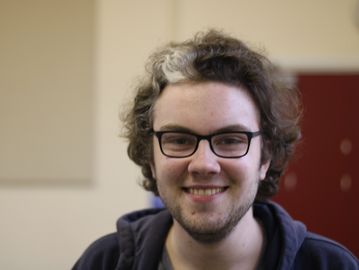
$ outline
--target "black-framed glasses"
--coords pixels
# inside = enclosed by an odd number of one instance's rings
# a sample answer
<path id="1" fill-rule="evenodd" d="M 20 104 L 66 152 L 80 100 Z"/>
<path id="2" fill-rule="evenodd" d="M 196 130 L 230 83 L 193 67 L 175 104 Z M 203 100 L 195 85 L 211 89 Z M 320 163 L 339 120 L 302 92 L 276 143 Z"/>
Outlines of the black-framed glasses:
<path id="1" fill-rule="evenodd" d="M 194 154 L 198 148 L 199 142 L 202 140 L 206 140 L 209 142 L 210 148 L 216 156 L 224 158 L 240 158 L 244 156 L 248 153 L 252 138 L 261 135 L 261 131 L 252 132 L 248 131 L 239 131 L 219 132 L 203 136 L 188 132 L 178 131 L 151 131 L 158 139 L 158 140 L 162 154 L 168 157 L 175 158 L 183 158 L 188 157 Z"/>

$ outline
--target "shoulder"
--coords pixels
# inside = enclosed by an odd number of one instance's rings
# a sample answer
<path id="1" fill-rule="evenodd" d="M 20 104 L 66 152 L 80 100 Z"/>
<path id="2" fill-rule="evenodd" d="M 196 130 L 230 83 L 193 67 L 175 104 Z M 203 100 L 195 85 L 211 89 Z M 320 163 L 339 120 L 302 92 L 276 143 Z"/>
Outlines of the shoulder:
<path id="1" fill-rule="evenodd" d="M 340 244 L 332 240 L 322 236 L 312 233 L 308 232 L 299 250 L 295 261 L 296 269 L 328 269 L 359 270 L 359 263 L 357 258 L 346 248 Z"/>
<path id="2" fill-rule="evenodd" d="M 128 269 L 132 266 L 143 262 L 145 258 L 151 257 L 151 262 L 157 257 L 152 255 L 154 254 L 158 256 L 162 249 L 163 242 L 167 233 L 169 226 L 171 222 L 171 218 L 167 211 L 163 211 L 163 209 L 147 209 L 129 213 L 121 217 L 117 222 L 117 232 L 103 236 L 91 244 L 84 252 L 71 270 L 95 270 Z M 152 256 L 146 256 L 149 252 Z M 145 265 L 143 269 L 148 269 Z M 144 264 L 148 263 L 147 260 Z"/>
<path id="3" fill-rule="evenodd" d="M 309 232 L 304 224 L 298 221 L 293 220 L 291 216 L 278 204 L 271 202 L 263 202 L 255 204 L 255 215 L 259 216 L 266 226 L 272 225 L 276 229 L 278 229 L 281 246 L 281 249 L 279 257 L 281 269 L 287 269 L 300 270 L 304 269 L 333 270 L 341 269 L 342 270 L 359 270 L 359 265 L 358 260 L 347 248 L 336 242 L 320 235 Z"/>
<path id="4" fill-rule="evenodd" d="M 87 270 L 94 269 L 98 270 L 105 269 L 115 269 L 119 255 L 119 246 L 117 237 L 115 232 L 104 236 L 93 242 L 84 252 L 71 270 Z"/>

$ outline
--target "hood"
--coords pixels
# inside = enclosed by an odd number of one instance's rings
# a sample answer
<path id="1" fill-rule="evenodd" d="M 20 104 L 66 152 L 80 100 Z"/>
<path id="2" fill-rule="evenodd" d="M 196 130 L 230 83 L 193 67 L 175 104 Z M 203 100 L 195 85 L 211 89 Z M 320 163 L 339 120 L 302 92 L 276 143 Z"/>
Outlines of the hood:
<path id="1" fill-rule="evenodd" d="M 124 267 L 120 269 L 156 269 L 160 258 L 161 258 L 165 239 L 169 229 L 172 223 L 172 219 L 168 211 L 164 209 L 145 209 L 128 214 L 120 218 L 117 222 L 117 234 L 120 240 L 120 252 L 119 265 Z"/>
<path id="2" fill-rule="evenodd" d="M 171 216 L 167 210 L 163 209 L 146 209 L 130 213 L 120 218 L 117 222 L 117 229 L 120 245 L 120 253 L 119 264 L 125 267 L 120 269 L 156 269 L 160 258 L 161 258 L 164 244 L 168 231 L 173 221 Z M 255 203 L 254 208 L 254 214 L 257 211 L 264 211 L 270 214 L 274 218 L 275 222 L 279 227 L 279 231 L 281 246 L 278 269 L 285 270 L 291 269 L 297 254 L 307 235 L 307 230 L 304 224 L 293 220 L 287 212 L 280 206 L 273 202 L 265 202 L 263 203 Z"/>
<path id="3" fill-rule="evenodd" d="M 291 216 L 279 205 L 273 202 L 268 202 L 260 207 L 267 207 L 272 212 L 280 230 L 281 244 L 281 248 L 279 261 L 279 265 L 278 269 L 282 269 L 284 270 L 291 269 L 294 263 L 295 258 L 305 239 L 307 235 L 307 230 L 306 226 L 302 223 L 298 221 L 293 220 Z"/>

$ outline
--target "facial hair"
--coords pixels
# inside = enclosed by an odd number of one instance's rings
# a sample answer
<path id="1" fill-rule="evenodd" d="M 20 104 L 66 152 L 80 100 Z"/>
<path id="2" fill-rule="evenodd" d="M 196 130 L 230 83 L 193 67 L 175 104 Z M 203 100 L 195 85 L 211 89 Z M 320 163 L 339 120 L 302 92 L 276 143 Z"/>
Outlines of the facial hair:
<path id="1" fill-rule="evenodd" d="M 252 206 L 254 202 L 257 193 L 259 180 L 251 182 L 248 192 L 244 193 L 242 199 L 236 204 L 232 204 L 230 208 L 226 210 L 227 214 L 220 218 L 214 223 L 207 223 L 204 217 L 196 218 L 196 212 L 192 211 L 190 214 L 186 213 L 186 209 L 181 205 L 172 199 L 165 196 L 161 196 L 164 203 L 174 219 L 181 225 L 192 238 L 201 243 L 214 243 L 219 242 L 227 237 L 233 230 Z"/>

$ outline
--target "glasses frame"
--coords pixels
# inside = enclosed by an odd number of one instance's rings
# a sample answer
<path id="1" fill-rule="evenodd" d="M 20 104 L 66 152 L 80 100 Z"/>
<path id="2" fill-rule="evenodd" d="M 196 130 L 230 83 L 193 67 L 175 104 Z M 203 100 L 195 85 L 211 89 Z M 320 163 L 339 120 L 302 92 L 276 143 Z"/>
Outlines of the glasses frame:
<path id="1" fill-rule="evenodd" d="M 250 132 L 252 131 L 232 131 L 218 132 L 207 135 L 199 135 L 194 133 L 183 131 L 175 131 L 177 130 L 169 131 L 156 131 L 152 130 L 151 133 L 157 137 L 161 152 L 164 156 L 172 158 L 186 158 L 191 156 L 197 151 L 200 141 L 204 140 L 208 140 L 210 148 L 213 153 L 217 156 L 221 158 L 240 158 L 246 155 L 249 151 L 250 146 L 252 138 L 262 135 L 261 131 Z M 234 134 L 244 134 L 247 136 L 248 142 L 247 148 L 244 154 L 237 156 L 226 156 L 220 155 L 216 153 L 212 144 L 212 137 L 219 135 L 226 134 Z M 175 156 L 166 154 L 163 149 L 162 144 L 162 136 L 167 133 L 179 133 L 191 135 L 195 137 L 196 139 L 196 145 L 194 149 L 190 154 L 183 156 Z"/>

